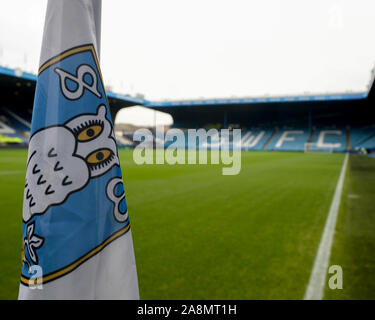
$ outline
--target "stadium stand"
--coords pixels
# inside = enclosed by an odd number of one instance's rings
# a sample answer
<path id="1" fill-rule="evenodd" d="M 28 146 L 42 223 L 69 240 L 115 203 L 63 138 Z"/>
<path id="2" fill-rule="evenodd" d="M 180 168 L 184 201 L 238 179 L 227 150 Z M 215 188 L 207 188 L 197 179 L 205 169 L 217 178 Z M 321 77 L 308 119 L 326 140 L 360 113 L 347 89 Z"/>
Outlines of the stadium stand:
<path id="1" fill-rule="evenodd" d="M 21 112 L 18 110 L 10 110 L 9 108 L 3 107 L 2 109 L 2 113 L 6 115 L 17 129 L 21 131 L 26 131 L 26 132 L 30 131 L 31 123 L 31 115 L 28 115 L 27 112 Z"/>
<path id="2" fill-rule="evenodd" d="M 262 150 L 264 146 L 271 137 L 275 130 L 276 129 L 271 129 L 264 128 L 260 129 L 242 130 L 242 137 L 241 142 L 242 146 L 242 150 Z"/>
<path id="3" fill-rule="evenodd" d="M 375 148 L 375 126 L 359 127 L 347 128 L 342 126 L 338 127 L 333 126 L 327 127 L 321 126 L 310 129 L 300 126 L 289 127 L 285 126 L 267 127 L 268 126 L 260 127 L 242 128 L 241 149 L 247 151 L 257 151 L 261 150 L 272 151 L 304 151 L 306 142 L 312 143 L 316 149 L 326 149 L 335 152 L 344 152 L 348 150 L 347 145 L 352 150 L 359 150 L 362 148 L 371 149 Z M 21 144 L 26 146 L 29 136 L 31 116 L 29 112 L 12 111 L 5 107 L 0 107 L 0 143 Z M 151 136 L 147 139 L 157 145 L 162 145 L 166 148 L 172 144 L 179 148 L 185 148 L 187 145 L 187 129 L 183 129 L 184 135 L 184 140 L 169 139 L 165 141 L 158 137 Z M 119 146 L 133 146 L 137 144 L 142 140 L 139 135 L 135 135 L 129 132 L 125 133 L 120 131 L 116 131 L 117 142 Z M 218 137 L 213 137 L 213 139 L 209 138 L 207 144 L 203 145 L 198 145 L 202 141 L 197 140 L 197 146 L 201 148 L 205 147 L 213 149 L 217 148 L 218 144 Z M 174 133 L 172 129 L 169 133 Z"/>
<path id="4" fill-rule="evenodd" d="M 347 129 L 342 127 L 336 128 L 319 128 L 315 129 L 313 138 L 311 142 L 316 144 L 316 148 L 321 149 L 329 149 L 335 152 L 345 152 L 347 148 Z"/>
<path id="5" fill-rule="evenodd" d="M 355 127 L 350 129 L 350 144 L 351 148 L 355 149 L 366 148 L 374 148 L 375 146 L 375 126 L 370 126 L 361 128 Z"/>
<path id="6" fill-rule="evenodd" d="M 30 128 L 30 123 L 21 116 L 8 110 L 8 109 L 4 107 L 0 107 L 0 144 L 26 145 L 28 141 Z"/>
<path id="7" fill-rule="evenodd" d="M 375 91 L 372 77 L 368 87 L 368 92 L 343 93 L 276 97 L 259 97 L 235 99 L 219 99 L 172 101 L 149 101 L 142 98 L 136 98 L 107 91 L 112 116 L 114 120 L 117 112 L 124 107 L 138 105 L 169 113 L 173 117 L 174 123 L 172 128 L 182 128 L 185 133 L 185 144 L 180 139 L 181 147 L 185 147 L 187 140 L 186 133 L 189 128 L 203 128 L 207 130 L 211 128 L 242 128 L 242 134 L 241 144 L 242 150 L 267 151 L 305 151 L 306 144 L 321 149 L 336 152 L 358 152 L 362 149 L 375 150 L 375 111 L 373 107 L 375 99 Z M 0 108 L 0 146 L 6 146 L 11 144 L 26 145 L 30 134 L 31 115 L 37 76 L 17 70 L 0 67 L 0 90 L 2 94 L 2 104 Z M 134 138 L 134 132 L 136 128 L 115 128 L 115 132 L 119 146 L 134 146 L 141 142 Z M 169 141 L 165 142 L 158 137 L 151 137 L 151 146 L 163 145 L 167 147 L 176 141 Z M 218 143 L 214 136 L 213 143 L 210 138 L 206 147 L 216 148 Z"/>
<path id="8" fill-rule="evenodd" d="M 278 130 L 269 143 L 265 148 L 265 150 L 282 151 L 303 151 L 305 143 L 308 142 L 311 135 L 311 131 L 306 128 L 283 128 Z"/>

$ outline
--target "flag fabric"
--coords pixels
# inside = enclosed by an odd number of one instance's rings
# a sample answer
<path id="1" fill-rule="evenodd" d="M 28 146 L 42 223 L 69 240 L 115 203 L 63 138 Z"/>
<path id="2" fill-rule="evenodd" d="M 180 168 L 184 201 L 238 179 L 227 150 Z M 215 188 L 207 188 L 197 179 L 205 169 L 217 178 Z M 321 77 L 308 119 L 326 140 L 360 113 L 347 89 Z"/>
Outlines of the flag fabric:
<path id="1" fill-rule="evenodd" d="M 29 144 L 23 204 L 23 218 L 22 267 L 19 299 L 139 299 L 137 275 L 134 253 L 124 188 L 111 115 L 98 62 L 101 0 L 49 0 L 47 8 Z"/>

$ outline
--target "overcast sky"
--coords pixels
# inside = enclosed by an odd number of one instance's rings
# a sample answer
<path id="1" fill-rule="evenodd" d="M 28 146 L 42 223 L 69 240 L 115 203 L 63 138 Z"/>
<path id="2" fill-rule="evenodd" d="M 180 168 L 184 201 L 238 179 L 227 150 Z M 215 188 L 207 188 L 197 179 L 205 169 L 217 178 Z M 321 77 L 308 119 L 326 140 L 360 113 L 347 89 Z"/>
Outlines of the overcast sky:
<path id="1" fill-rule="evenodd" d="M 143 93 L 147 99 L 154 100 L 196 98 L 256 96 L 266 94 L 274 95 L 329 92 L 365 91 L 370 77 L 370 70 L 375 66 L 375 0 L 163 0 L 129 0 L 117 1 L 103 0 L 102 15 L 102 33 L 101 66 L 105 84 L 111 86 L 113 91 L 127 94 Z M 0 15 L 0 65 L 20 68 L 37 73 L 46 5 L 45 0 L 1 0 Z"/>

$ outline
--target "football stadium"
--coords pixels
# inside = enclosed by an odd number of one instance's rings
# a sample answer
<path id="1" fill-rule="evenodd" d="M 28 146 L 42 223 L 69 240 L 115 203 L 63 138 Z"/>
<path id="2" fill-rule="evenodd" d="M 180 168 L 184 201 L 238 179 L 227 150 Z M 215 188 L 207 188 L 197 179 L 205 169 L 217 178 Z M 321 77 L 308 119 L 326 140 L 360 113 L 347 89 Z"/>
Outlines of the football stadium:
<path id="1" fill-rule="evenodd" d="M 375 160 L 371 155 L 375 148 L 375 120 L 374 101 L 375 91 L 372 78 L 368 92 L 315 96 L 295 96 L 281 97 L 153 102 L 107 92 L 113 118 L 121 108 L 138 105 L 170 113 L 174 119 L 173 128 L 242 128 L 242 167 L 239 175 L 222 176 L 218 165 L 135 165 L 132 155 L 131 133 L 124 131 L 118 142 L 119 152 L 131 215 L 141 297 L 147 299 L 303 299 L 345 156 L 349 155 L 329 265 L 340 265 L 344 273 L 344 290 L 325 289 L 324 299 L 373 299 L 375 290 L 374 220 Z M 0 68 L 0 88 L 3 100 L 0 111 L 1 139 L 1 238 L 4 245 L 1 249 L 1 299 L 13 299 L 17 297 L 21 264 L 20 253 L 22 197 L 26 170 L 27 148 L 36 80 L 36 76 L 17 70 Z M 128 142 L 121 146 L 122 137 Z"/>
<path id="2" fill-rule="evenodd" d="M 113 122 L 131 225 L 141 299 L 162 300 L 189 299 L 245 300 L 250 299 L 280 299 L 301 300 L 307 297 L 309 290 L 314 290 L 314 269 L 321 267 L 320 253 L 325 251 L 328 265 L 323 266 L 323 300 L 357 299 L 375 299 L 375 214 L 375 67 L 369 74 L 367 91 L 313 94 L 254 96 L 235 98 L 191 99 L 181 100 L 155 100 L 107 89 L 106 93 Z M 18 69 L 0 66 L 0 90 L 2 99 L 0 106 L 0 239 L 3 244 L 0 249 L 0 299 L 17 299 L 23 258 L 22 229 L 22 213 L 31 125 L 38 75 Z M 241 130 L 240 150 L 236 150 L 232 139 L 230 147 L 231 153 L 241 152 L 241 171 L 234 175 L 221 175 L 222 164 L 213 163 L 192 165 L 188 164 L 153 163 L 140 165 L 134 161 L 133 153 L 142 142 L 136 135 L 140 127 L 119 125 L 115 121 L 120 111 L 135 106 L 169 114 L 173 119 L 173 125 L 162 130 L 178 129 L 184 133 L 186 142 L 189 129 L 228 129 L 231 138 L 236 128 Z M 166 151 L 173 141 L 159 140 L 156 125 L 148 127 L 153 155 L 161 149 Z M 214 146 L 221 133 L 217 136 L 210 136 L 207 141 L 198 140 L 197 151 L 205 144 L 211 154 L 217 151 Z M 332 276 L 337 275 L 331 267 L 338 267 L 341 273 L 340 285 L 332 285 Z M 187 154 L 194 151 L 184 144 L 173 143 Z"/>

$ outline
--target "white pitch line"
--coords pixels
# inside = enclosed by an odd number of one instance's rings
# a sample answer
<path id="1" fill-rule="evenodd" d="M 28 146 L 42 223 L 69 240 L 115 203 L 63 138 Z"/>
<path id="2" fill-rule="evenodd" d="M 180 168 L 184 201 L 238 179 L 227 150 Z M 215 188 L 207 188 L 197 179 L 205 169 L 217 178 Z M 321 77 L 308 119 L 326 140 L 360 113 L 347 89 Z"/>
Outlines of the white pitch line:
<path id="1" fill-rule="evenodd" d="M 328 266 L 330 258 L 331 250 L 335 228 L 340 202 L 344 181 L 348 158 L 348 153 L 347 153 L 344 160 L 332 202 L 330 208 L 324 229 L 319 246 L 317 254 L 315 258 L 314 264 L 304 298 L 306 300 L 319 300 L 323 299 L 325 285 Z"/>

